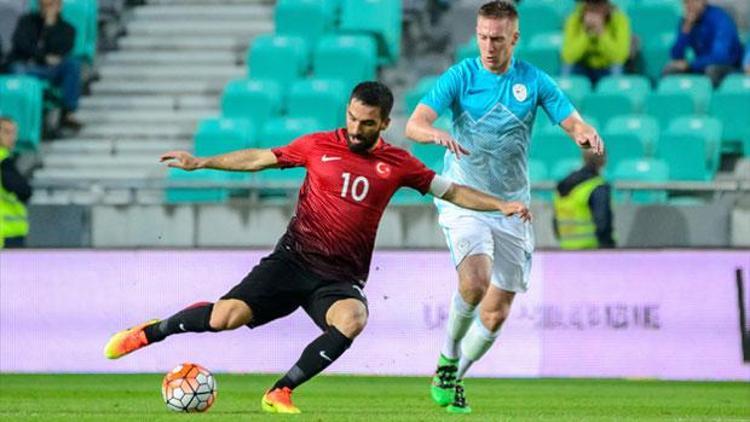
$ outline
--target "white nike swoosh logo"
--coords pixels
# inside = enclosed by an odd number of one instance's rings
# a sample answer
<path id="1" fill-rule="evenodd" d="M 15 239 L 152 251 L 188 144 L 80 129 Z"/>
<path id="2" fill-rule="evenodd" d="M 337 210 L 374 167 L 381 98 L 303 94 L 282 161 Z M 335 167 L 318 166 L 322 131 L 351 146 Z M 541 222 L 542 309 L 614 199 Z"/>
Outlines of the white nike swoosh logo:
<path id="1" fill-rule="evenodd" d="M 320 351 L 319 354 L 321 357 L 330 362 L 332 362 L 332 359 L 327 356 L 325 352 L 326 351 Z"/>
<path id="2" fill-rule="evenodd" d="M 323 155 L 321 159 L 321 161 L 326 162 L 338 160 L 341 160 L 341 157 L 335 157 L 331 156 Z"/>
<path id="3" fill-rule="evenodd" d="M 179 329 L 184 332 L 185 330 L 186 332 L 186 329 L 183 323 L 180 323 L 179 325 Z"/>

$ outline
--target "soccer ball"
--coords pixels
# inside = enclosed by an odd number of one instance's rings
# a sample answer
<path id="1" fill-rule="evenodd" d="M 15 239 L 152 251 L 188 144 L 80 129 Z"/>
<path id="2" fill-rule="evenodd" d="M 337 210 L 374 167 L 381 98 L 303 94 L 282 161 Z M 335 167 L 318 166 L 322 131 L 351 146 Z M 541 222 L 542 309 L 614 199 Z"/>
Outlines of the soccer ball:
<path id="1" fill-rule="evenodd" d="M 162 397 L 167 407 L 171 410 L 179 412 L 203 412 L 209 409 L 215 401 L 217 389 L 217 384 L 212 374 L 206 369 L 199 365 L 191 363 L 183 363 L 165 375 L 162 384 Z"/>

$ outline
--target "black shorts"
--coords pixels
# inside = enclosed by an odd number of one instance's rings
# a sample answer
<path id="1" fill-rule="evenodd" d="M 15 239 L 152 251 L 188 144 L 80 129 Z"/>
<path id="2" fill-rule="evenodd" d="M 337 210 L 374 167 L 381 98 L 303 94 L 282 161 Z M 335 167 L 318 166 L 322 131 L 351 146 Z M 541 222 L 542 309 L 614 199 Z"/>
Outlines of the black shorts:
<path id="1" fill-rule="evenodd" d="M 316 324 L 323 330 L 327 330 L 326 315 L 329 308 L 338 300 L 350 298 L 361 301 L 367 309 L 367 300 L 361 287 L 353 281 L 351 282 L 326 280 L 304 268 L 293 258 L 292 253 L 280 245 L 270 255 L 263 258 L 242 281 L 220 299 L 241 299 L 251 308 L 253 315 L 251 322 L 247 324 L 250 328 L 257 327 L 290 314 L 301 306 Z"/>

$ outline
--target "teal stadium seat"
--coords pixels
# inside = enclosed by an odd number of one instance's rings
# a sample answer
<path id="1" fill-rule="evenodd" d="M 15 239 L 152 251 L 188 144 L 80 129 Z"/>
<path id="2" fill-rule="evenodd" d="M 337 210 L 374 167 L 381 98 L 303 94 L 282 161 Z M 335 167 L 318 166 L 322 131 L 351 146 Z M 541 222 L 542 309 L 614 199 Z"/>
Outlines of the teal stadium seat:
<path id="1" fill-rule="evenodd" d="M 168 204 L 195 203 L 226 202 L 229 197 L 229 189 L 221 188 L 170 188 L 165 190 L 165 199 Z M 230 180 L 230 173 L 216 170 L 196 170 L 190 172 L 174 168 L 170 168 L 167 177 L 169 181 L 182 182 L 198 182 L 206 183 Z"/>
<path id="2" fill-rule="evenodd" d="M 674 75 L 667 76 L 660 80 L 657 90 L 648 95 L 643 110 L 648 114 L 656 117 L 662 126 L 666 127 L 672 119 L 685 115 L 704 114 L 707 110 L 713 90 L 711 82 L 708 78 L 702 75 Z"/>
<path id="3" fill-rule="evenodd" d="M 722 152 L 741 152 L 746 156 L 750 156 L 750 110 L 750 76 L 737 74 L 727 76 L 718 90 L 714 93 L 709 113 L 724 123 L 723 132 Z"/>
<path id="4" fill-rule="evenodd" d="M 325 34 L 333 30 L 334 21 L 334 17 L 331 13 L 331 7 L 327 0 L 279 0 L 275 7 L 275 13 L 274 17 L 276 34 L 281 35 L 289 35 L 302 37 L 305 40 L 312 46 Z"/>
<path id="5" fill-rule="evenodd" d="M 603 134 L 605 144 L 609 150 L 609 136 L 618 135 L 632 135 L 634 140 L 636 140 L 642 145 L 645 155 L 650 157 L 654 155 L 658 144 L 660 132 L 660 125 L 656 118 L 646 115 L 621 115 L 610 119 L 604 129 Z"/>
<path id="6" fill-rule="evenodd" d="M 98 4 L 97 0 L 63 0 L 62 15 L 63 19 L 73 26 L 76 31 L 75 43 L 73 50 L 73 55 L 84 59 L 89 63 L 93 63 L 96 53 L 98 38 Z M 33 0 L 28 2 L 28 6 L 30 10 L 38 10 L 38 0 Z"/>
<path id="7" fill-rule="evenodd" d="M 415 87 L 405 93 L 404 98 L 404 114 L 408 116 L 412 113 L 422 99 L 432 88 L 439 78 L 438 76 L 426 76 L 418 81 Z"/>
<path id="8" fill-rule="evenodd" d="M 413 142 L 411 146 L 411 151 L 413 155 L 428 167 L 439 173 L 442 172 L 444 159 L 447 149 L 444 147 L 433 144 L 426 144 Z"/>
<path id="9" fill-rule="evenodd" d="M 518 7 L 519 17 L 519 28 L 525 38 L 531 39 L 538 34 L 554 31 L 560 32 L 563 26 L 564 20 L 563 12 L 558 5 L 565 2 L 555 1 L 543 1 L 535 0 L 529 1 L 527 0 L 520 3 Z"/>
<path id="10" fill-rule="evenodd" d="M 558 160 L 552 168 L 550 174 L 550 178 L 554 181 L 558 182 L 564 179 L 573 172 L 581 168 L 583 164 L 582 160 L 579 158 L 567 158 L 569 159 Z"/>
<path id="11" fill-rule="evenodd" d="M 298 79 L 306 77 L 310 67 L 311 48 L 303 38 L 298 36 L 264 34 L 256 37 L 248 50 L 247 57 L 248 74 L 255 79 L 267 79 L 276 81 L 284 87 Z"/>
<path id="12" fill-rule="evenodd" d="M 639 160 L 626 160 L 618 164 L 613 173 L 613 180 L 617 182 L 621 181 L 626 182 L 657 182 L 661 183 L 670 181 L 670 166 L 665 162 L 661 160 L 651 159 L 641 159 Z M 655 203 L 664 203 L 667 199 L 667 192 L 662 190 L 653 190 L 651 191 L 634 191 L 630 197 L 630 201 L 636 203 L 644 204 Z M 622 200 L 623 196 L 621 192 L 615 191 L 615 199 Z"/>
<path id="13" fill-rule="evenodd" d="M 367 35 L 330 35 L 322 38 L 315 49 L 313 57 L 314 77 L 321 79 L 336 79 L 344 81 L 346 92 L 351 90 L 357 83 L 376 79 L 377 61 L 376 43 L 372 37 Z"/>
<path id="14" fill-rule="evenodd" d="M 12 118 L 18 126 L 18 141 L 16 149 L 21 150 L 37 150 L 41 138 L 43 105 L 43 84 L 35 78 L 27 76 L 0 76 L 0 110 L 4 115 Z"/>
<path id="15" fill-rule="evenodd" d="M 611 118 L 617 115 L 627 114 L 631 114 L 640 112 L 646 97 L 650 90 L 650 85 L 649 80 L 642 76 L 629 75 L 627 76 L 608 76 L 600 80 L 597 86 L 596 91 L 586 96 L 583 101 L 582 108 L 585 113 L 594 117 L 600 122 L 605 123 Z"/>
<path id="16" fill-rule="evenodd" d="M 295 118 L 303 118 L 307 117 L 316 119 L 320 127 L 326 130 L 332 130 L 345 125 L 346 107 L 348 96 L 344 83 L 338 80 L 314 79 L 308 79 L 296 82 L 291 86 L 287 101 L 287 116 Z"/>
<path id="17" fill-rule="evenodd" d="M 559 32 L 547 32 L 534 35 L 520 52 L 518 52 L 518 57 L 540 68 L 550 75 L 556 75 L 560 73 L 560 53 L 562 46 L 562 34 Z"/>
<path id="18" fill-rule="evenodd" d="M 665 161 L 670 167 L 670 177 L 674 180 L 680 180 L 701 181 L 712 180 L 718 168 L 719 158 L 719 150 L 722 128 L 721 122 L 714 118 L 708 117 L 694 116 L 692 117 L 681 117 L 674 120 L 660 138 L 659 145 L 657 151 L 657 157 Z"/>
<path id="19" fill-rule="evenodd" d="M 528 174 L 530 182 L 532 185 L 539 182 L 544 182 L 549 180 L 549 176 L 548 167 L 541 160 L 530 159 L 528 162 Z M 545 201 L 551 200 L 551 194 L 548 192 L 538 192 L 532 189 L 531 192 L 533 198 Z"/>
<path id="20" fill-rule="evenodd" d="M 581 105 L 584 97 L 591 93 L 592 85 L 589 79 L 583 76 L 577 75 L 572 75 L 570 76 L 559 76 L 555 78 L 558 85 L 573 103 L 577 107 Z"/>
<path id="21" fill-rule="evenodd" d="M 259 148 L 273 148 L 283 146 L 290 143 L 301 136 L 323 130 L 316 119 L 310 118 L 277 118 L 269 121 L 264 125 L 259 138 Z M 279 182 L 300 184 L 304 178 L 306 173 L 303 167 L 280 170 L 268 170 L 257 173 L 256 180 L 268 183 Z M 267 194 L 275 194 L 279 192 L 267 192 Z"/>
<path id="22" fill-rule="evenodd" d="M 544 163 L 548 169 L 553 168 L 558 160 L 567 159 L 578 159 L 581 153 L 579 148 L 560 127 L 550 127 L 546 129 L 534 132 L 532 139 L 530 150 L 530 158 Z"/>
<path id="23" fill-rule="evenodd" d="M 642 62 L 640 68 L 640 73 L 644 74 L 654 82 L 658 81 L 661 77 L 663 69 L 670 60 L 670 52 L 675 39 L 675 32 L 673 29 L 664 32 L 660 32 L 656 34 L 641 38 L 641 56 Z"/>
<path id="24" fill-rule="evenodd" d="M 225 87 L 221 100 L 222 116 L 228 118 L 249 120 L 255 128 L 259 128 L 268 120 L 280 114 L 282 105 L 282 89 L 280 84 L 271 80 L 238 79 L 230 81 Z"/>
<path id="25" fill-rule="evenodd" d="M 255 147 L 255 128 L 251 122 L 247 120 L 220 118 L 209 118 L 200 121 L 194 136 L 194 147 L 196 155 L 201 156 L 210 156 L 222 154 L 248 148 Z M 227 178 L 233 180 L 246 180 L 250 178 L 251 174 L 242 172 L 231 172 Z"/>
<path id="26" fill-rule="evenodd" d="M 657 34 L 667 30 L 676 30 L 677 25 L 681 14 L 681 0 L 648 0 L 646 1 L 634 1 L 627 11 L 631 22 L 633 33 L 637 35 L 642 39 L 646 39 L 653 34 Z"/>
<path id="27" fill-rule="evenodd" d="M 357 34 L 362 33 L 373 36 L 377 43 L 377 50 L 378 64 L 395 64 L 400 56 L 402 29 L 402 0 L 343 0 L 341 16 L 340 32 Z"/>

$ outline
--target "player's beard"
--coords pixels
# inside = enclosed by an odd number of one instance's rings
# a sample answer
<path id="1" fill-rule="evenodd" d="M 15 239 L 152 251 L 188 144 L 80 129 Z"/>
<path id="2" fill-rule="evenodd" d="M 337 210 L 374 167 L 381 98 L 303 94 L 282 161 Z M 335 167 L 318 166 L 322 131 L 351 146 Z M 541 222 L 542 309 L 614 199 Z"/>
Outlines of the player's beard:
<path id="1" fill-rule="evenodd" d="M 353 152 L 359 154 L 363 154 L 365 153 L 376 144 L 379 138 L 379 132 L 370 138 L 361 135 L 355 136 L 347 136 L 347 141 L 349 149 Z M 353 138 L 360 142 L 356 143 L 352 141 L 352 137 Z"/>

